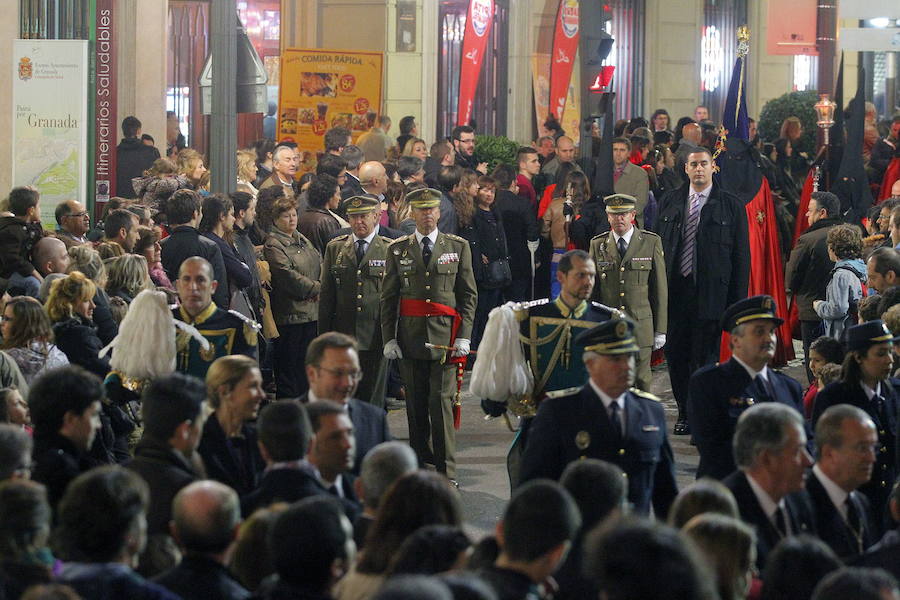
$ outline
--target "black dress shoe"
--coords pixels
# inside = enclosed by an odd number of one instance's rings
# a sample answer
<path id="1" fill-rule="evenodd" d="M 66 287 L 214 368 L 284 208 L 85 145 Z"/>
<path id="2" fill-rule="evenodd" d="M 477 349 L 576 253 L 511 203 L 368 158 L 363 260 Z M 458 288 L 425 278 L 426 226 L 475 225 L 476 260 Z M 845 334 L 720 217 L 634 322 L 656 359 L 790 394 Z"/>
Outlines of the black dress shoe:
<path id="1" fill-rule="evenodd" d="M 690 428 L 688 423 L 685 418 L 679 418 L 676 422 L 673 429 L 673 434 L 680 436 L 686 435 L 690 435 Z"/>

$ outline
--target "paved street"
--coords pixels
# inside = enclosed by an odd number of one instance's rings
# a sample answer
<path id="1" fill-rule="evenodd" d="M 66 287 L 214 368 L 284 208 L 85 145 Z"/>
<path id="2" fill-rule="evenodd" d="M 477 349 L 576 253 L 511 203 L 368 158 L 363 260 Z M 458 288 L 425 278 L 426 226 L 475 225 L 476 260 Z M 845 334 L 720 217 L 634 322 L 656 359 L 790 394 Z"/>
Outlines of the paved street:
<path id="1" fill-rule="evenodd" d="M 458 480 L 468 530 L 476 539 L 492 531 L 509 497 L 510 492 L 506 468 L 506 454 L 514 435 L 509 429 L 502 418 L 486 421 L 477 400 L 467 393 L 468 382 L 467 378 L 462 399 L 462 425 L 457 435 Z M 698 459 L 697 450 L 690 445 L 688 436 L 671 436 L 671 430 L 677 415 L 677 410 L 672 393 L 667 370 L 663 367 L 653 372 L 652 392 L 664 401 L 667 416 L 669 436 L 675 456 L 679 486 L 683 487 L 693 481 Z M 397 439 L 408 440 L 408 429 L 404 409 L 389 412 L 389 421 L 392 433 Z M 806 380 L 799 358 L 781 371 L 799 380 L 805 386 Z M 795 349 L 799 357 L 803 350 L 795 342 Z"/>

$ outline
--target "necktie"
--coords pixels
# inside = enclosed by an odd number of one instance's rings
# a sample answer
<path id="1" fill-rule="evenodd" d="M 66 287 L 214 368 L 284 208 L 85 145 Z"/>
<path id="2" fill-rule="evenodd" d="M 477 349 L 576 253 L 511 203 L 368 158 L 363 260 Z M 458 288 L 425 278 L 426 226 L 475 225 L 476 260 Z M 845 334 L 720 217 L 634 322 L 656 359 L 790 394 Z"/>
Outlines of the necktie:
<path id="1" fill-rule="evenodd" d="M 682 276 L 687 277 L 691 275 L 693 270 L 693 263 L 695 248 L 696 235 L 699 219 L 701 194 L 691 194 L 688 218 L 684 228 L 681 253 L 679 264 L 679 271 Z"/>
<path id="2" fill-rule="evenodd" d="M 623 237 L 619 237 L 617 244 L 620 257 L 624 257 L 628 246 Z"/>
<path id="3" fill-rule="evenodd" d="M 764 377 L 760 374 L 756 376 L 760 382 L 766 394 L 770 400 L 774 401 L 776 400 L 776 396 L 773 385 L 769 379 Z"/>
<path id="4" fill-rule="evenodd" d="M 366 243 L 364 239 L 360 239 L 356 241 L 357 246 L 356 251 L 357 264 L 359 265 L 362 261 L 363 257 L 365 253 L 365 243 Z"/>
<path id="5" fill-rule="evenodd" d="M 775 525 L 782 537 L 787 537 L 787 531 L 785 517 L 784 512 L 780 506 L 778 506 L 774 514 L 775 518 Z"/>
<path id="6" fill-rule="evenodd" d="M 620 414 L 620 407 L 618 403 L 614 401 L 609 408 L 610 422 L 617 441 L 621 441 L 623 438 L 623 432 Z"/>
<path id="7" fill-rule="evenodd" d="M 423 237 L 422 242 L 422 256 L 424 264 L 427 266 L 429 265 L 432 254 L 432 243 L 429 237 Z"/>
<path id="8" fill-rule="evenodd" d="M 855 505 L 850 494 L 845 501 L 847 518 L 847 522 L 852 534 L 856 540 L 859 551 L 861 554 L 864 550 L 863 537 L 863 531 L 861 525 L 860 516 L 856 509 Z"/>

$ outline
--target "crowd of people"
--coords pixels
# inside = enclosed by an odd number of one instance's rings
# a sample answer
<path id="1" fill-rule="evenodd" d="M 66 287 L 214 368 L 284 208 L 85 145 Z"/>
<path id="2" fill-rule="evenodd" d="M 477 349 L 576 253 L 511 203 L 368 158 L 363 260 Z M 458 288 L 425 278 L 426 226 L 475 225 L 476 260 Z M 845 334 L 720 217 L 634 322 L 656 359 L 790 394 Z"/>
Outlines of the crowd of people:
<path id="1" fill-rule="evenodd" d="M 40 193 L 31 187 L 13 188 L 0 209 L 0 276 L 3 288 L 0 356 L 0 589 L 4 598 L 371 599 L 777 599 L 900 598 L 900 490 L 898 480 L 900 381 L 893 378 L 900 314 L 900 184 L 863 222 L 847 222 L 836 193 L 817 191 L 799 215 L 810 157 L 792 151 L 802 132 L 798 118 L 787 118 L 776 141 L 760 140 L 752 126 L 750 142 L 774 194 L 788 289 L 797 307 L 796 336 L 805 350 L 808 388 L 770 366 L 783 315 L 770 295 L 747 297 L 751 266 L 746 208 L 713 177 L 717 129 L 703 106 L 673 125 L 666 110 L 616 123 L 611 146 L 612 193 L 600 194 L 572 139 L 550 121 L 551 134 L 519 148 L 512 165 L 479 160 L 473 127 L 459 126 L 429 146 L 411 115 L 399 120 L 400 137 L 390 138 L 391 118 L 381 115 L 357 142 L 340 126 L 324 133 L 322 149 L 264 139 L 236 153 L 237 178 L 230 193 L 211 193 L 203 156 L 185 145 L 172 114 L 163 157 L 134 116 L 123 120 L 115 196 L 93 224 L 88 208 L 73 199 L 54 207 L 55 231 L 45 230 Z M 492 535 L 474 541 L 463 519 L 456 455 L 460 392 L 466 369 L 486 413 L 522 417 L 508 461 L 512 493 Z M 696 481 L 680 491 L 662 403 L 650 393 L 653 364 L 666 360 L 678 411 L 673 435 L 691 435 L 700 457 Z M 883 139 L 867 132 L 864 156 L 874 185 L 898 152 L 899 116 Z M 386 411 L 405 406 L 410 443 L 392 441 Z M 731 358 L 718 364 L 723 333 Z M 794 242 L 795 219 L 809 225 Z"/>

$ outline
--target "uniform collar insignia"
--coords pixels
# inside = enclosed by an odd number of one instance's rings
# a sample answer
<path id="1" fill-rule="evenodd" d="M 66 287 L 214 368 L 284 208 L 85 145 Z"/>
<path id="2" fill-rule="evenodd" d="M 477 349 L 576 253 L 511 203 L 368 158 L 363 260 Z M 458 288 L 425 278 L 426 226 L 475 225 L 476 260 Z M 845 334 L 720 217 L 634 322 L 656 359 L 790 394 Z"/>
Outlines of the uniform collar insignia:
<path id="1" fill-rule="evenodd" d="M 196 326 L 202 324 L 212 316 L 216 312 L 217 308 L 215 302 L 211 302 L 209 306 L 205 309 L 192 320 L 190 316 L 186 312 L 183 306 L 179 307 L 179 312 L 181 316 L 181 320 L 185 322 Z"/>

